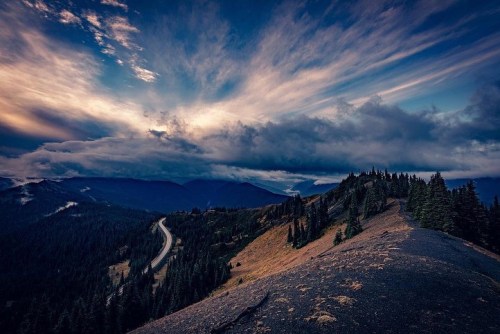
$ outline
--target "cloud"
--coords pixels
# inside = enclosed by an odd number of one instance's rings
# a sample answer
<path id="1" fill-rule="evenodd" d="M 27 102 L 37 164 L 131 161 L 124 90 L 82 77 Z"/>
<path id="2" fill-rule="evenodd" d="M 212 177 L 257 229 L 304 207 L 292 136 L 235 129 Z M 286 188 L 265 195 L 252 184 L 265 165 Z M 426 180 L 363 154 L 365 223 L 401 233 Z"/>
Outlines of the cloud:
<path id="1" fill-rule="evenodd" d="M 60 17 L 59 22 L 60 22 L 64 24 L 79 24 L 81 23 L 81 19 L 77 16 L 69 11 L 65 9 L 66 10 L 62 10 L 59 14 Z"/>
<path id="2" fill-rule="evenodd" d="M 494 69 L 500 54 L 500 34 L 493 29 L 488 34 L 480 29 L 494 27 L 494 13 L 480 6 L 471 13 L 454 15 L 462 9 L 455 1 L 376 2 L 368 1 L 319 3 L 318 8 L 301 3 L 287 1 L 273 7 L 250 32 L 243 32 L 225 13 L 224 5 L 213 2 L 179 2 L 168 11 L 144 17 L 122 12 L 80 10 L 82 30 L 93 35 L 102 59 L 53 40 L 26 23 L 17 29 L 1 26 L 1 45 L 9 45 L 0 52 L 0 92 L 1 124 L 28 134 L 72 141 L 45 145 L 30 154 L 2 161 L 5 171 L 18 169 L 34 176 L 80 174 L 155 177 L 199 177 L 266 178 L 281 182 L 312 178 L 330 179 L 341 173 L 375 166 L 407 171 L 431 172 L 437 169 L 458 175 L 499 175 L 499 84 L 485 86 L 478 91 L 465 109 L 452 112 L 423 107 L 421 112 L 404 110 L 398 103 L 460 85 L 468 85 L 486 69 Z M 109 57 L 147 86 L 124 80 L 115 87 L 104 87 L 97 82 L 111 68 L 120 67 L 105 61 Z M 31 11 L 55 21 L 59 19 L 49 5 L 35 7 L 38 2 L 24 1 Z M 112 88 L 126 97 L 120 100 L 110 93 Z M 97 124 L 104 124 L 103 129 L 85 130 Z M 446 14 L 446 20 L 437 19 Z"/>
<path id="3" fill-rule="evenodd" d="M 241 43 L 237 38 L 229 23 L 222 15 L 221 10 L 216 2 L 196 1 L 192 2 L 182 2 L 176 5 L 175 12 L 155 16 L 150 25 L 143 28 L 142 44 L 153 68 L 166 80 L 168 85 L 182 94 L 186 86 L 190 86 L 189 99 L 210 101 L 228 95 L 236 88 L 245 65 L 242 61 L 248 59 L 249 53 L 244 50 L 237 51 L 234 47 L 234 43 Z"/>
<path id="4" fill-rule="evenodd" d="M 95 40 L 102 48 L 102 53 L 108 55 L 115 56 L 118 64 L 123 65 L 124 61 L 118 58 L 120 53 L 117 49 L 118 45 L 130 51 L 124 55 L 128 58 L 128 63 L 136 78 L 145 82 L 150 83 L 155 82 L 159 74 L 144 67 L 145 60 L 141 59 L 139 53 L 143 48 L 134 42 L 133 36 L 141 31 L 134 26 L 130 24 L 127 18 L 122 16 L 113 16 L 104 19 L 105 24 L 105 28 L 99 29 L 96 23 L 101 26 L 100 21 L 95 17 L 91 15 L 90 18 L 94 23 L 90 30 L 94 35 Z M 117 48 L 110 43 L 116 42 L 118 43 Z"/>
<path id="5" fill-rule="evenodd" d="M 144 49 L 136 42 L 136 38 L 140 31 L 138 28 L 130 23 L 128 17 L 121 15 L 105 16 L 97 14 L 94 10 L 86 9 L 82 9 L 82 17 L 85 21 L 68 9 L 64 8 L 59 11 L 40 0 L 34 1 L 23 0 L 25 6 L 43 14 L 44 18 L 51 20 L 56 20 L 63 24 L 72 24 L 80 26 L 85 31 L 90 32 L 99 47 L 102 54 L 114 58 L 119 65 L 128 64 L 130 69 L 136 78 L 147 83 L 151 83 L 155 81 L 159 74 L 150 69 L 145 68 L 146 61 L 143 59 L 141 53 Z M 127 5 L 118 1 L 108 0 L 102 0 L 102 4 L 118 7 L 128 10 Z"/>
<path id="6" fill-rule="evenodd" d="M 128 6 L 124 3 L 117 0 L 101 0 L 101 4 L 117 7 L 121 8 L 126 11 L 128 10 Z"/>
<path id="7" fill-rule="evenodd" d="M 471 103 L 465 108 L 463 112 L 457 113 L 448 121 L 452 124 L 449 130 L 445 133 L 449 140 L 456 140 L 463 137 L 470 138 L 475 142 L 479 151 L 488 150 L 488 145 L 491 148 L 496 146 L 500 140 L 500 81 L 496 83 L 482 86 L 471 98 Z"/>
<path id="8" fill-rule="evenodd" d="M 47 4 L 40 0 L 35 1 L 35 2 L 24 0 L 23 3 L 30 7 L 35 9 L 41 12 L 49 13 L 53 13 L 53 9 L 50 8 Z"/>
<path id="9" fill-rule="evenodd" d="M 87 52 L 72 48 L 68 45 L 51 40 L 31 26 L 37 26 L 36 18 L 7 11 L 2 16 L 0 22 L 0 44 L 8 46 L 0 55 L 0 120 L 0 125 L 27 136 L 56 140 L 84 139 L 109 135 L 120 136 L 146 132 L 153 124 L 142 116 L 142 107 L 136 102 L 114 96 L 104 89 L 98 80 L 102 70 L 100 62 Z"/>
<path id="10" fill-rule="evenodd" d="M 270 122 L 260 125 L 248 125 L 240 123 L 225 124 L 224 128 L 201 136 L 186 122 L 180 119 L 171 119 L 166 126 L 166 130 L 149 130 L 149 136 L 124 138 L 105 138 L 89 141 L 74 141 L 46 144 L 34 151 L 13 159 L 0 158 L 3 175 L 16 171 L 21 174 L 39 177 L 44 176 L 92 175 L 179 179 L 206 177 L 269 181 L 291 184 L 305 179 L 336 180 L 341 175 L 351 171 L 369 170 L 372 165 L 397 171 L 427 173 L 439 170 L 450 176 L 500 176 L 500 139 L 498 133 L 492 130 L 499 128 L 500 83 L 481 87 L 473 97 L 469 106 L 457 113 L 452 121 L 440 119 L 433 110 L 418 113 L 411 113 L 393 105 L 384 104 L 380 98 L 374 98 L 359 107 L 351 106 L 352 112 L 341 119 L 333 120 L 320 117 L 299 116 L 278 122 Z M 486 129 L 485 134 L 476 131 Z"/>
<path id="11" fill-rule="evenodd" d="M 162 80 L 173 93 L 165 99 L 169 102 L 179 100 L 170 112 L 190 119 L 202 128 L 212 128 L 228 119 L 251 123 L 263 123 L 301 115 L 318 116 L 334 119 L 340 116 L 335 105 L 340 98 L 358 107 L 375 95 L 381 96 L 386 102 L 395 104 L 456 85 L 485 69 L 497 64 L 500 53 L 500 35 L 492 33 L 480 39 L 466 40 L 479 20 L 492 19 L 492 14 L 486 10 L 479 10 L 474 14 L 458 17 L 451 16 L 445 24 L 433 23 L 434 16 L 453 10 L 456 3 L 451 1 L 429 2 L 379 2 L 364 1 L 354 4 L 343 2 L 315 11 L 309 11 L 308 7 L 294 2 L 285 2 L 275 8 L 270 18 L 250 40 L 241 39 L 216 5 L 204 3 L 180 8 L 172 14 L 156 17 L 151 28 L 142 28 L 144 50 L 154 71 L 162 75 Z M 450 44 L 459 45 L 451 50 Z"/>
<path id="12" fill-rule="evenodd" d="M 173 178 L 185 177 L 186 173 L 192 175 L 209 176 L 209 167 L 206 162 L 189 153 L 183 152 L 176 143 L 157 139 L 139 138 L 120 139 L 116 138 L 104 138 L 93 141 L 69 141 L 62 143 L 46 144 L 39 149 L 21 156 L 19 160 L 0 158 L 2 168 L 10 168 L 21 160 L 27 164 L 20 167 L 19 172 L 28 175 L 41 173 L 47 175 L 75 176 L 80 175 L 92 175 L 107 176 L 128 175 Z M 137 152 L 131 155 L 130 150 Z M 189 160 L 189 166 L 185 163 Z"/>
<path id="13" fill-rule="evenodd" d="M 115 40 L 124 47 L 128 49 L 138 49 L 138 46 L 131 42 L 131 34 L 139 32 L 139 29 L 129 23 L 127 17 L 117 16 L 113 16 L 105 20 L 108 30 L 110 37 Z"/>
<path id="14" fill-rule="evenodd" d="M 138 78 L 146 82 L 154 82 L 156 79 L 158 75 L 158 74 L 154 72 L 143 68 L 137 65 L 132 65 L 132 68 L 137 77 Z"/>
<path id="15" fill-rule="evenodd" d="M 99 15 L 92 11 L 86 11 L 84 15 L 85 18 L 90 24 L 99 29 L 103 28 L 102 27 L 101 19 Z"/>

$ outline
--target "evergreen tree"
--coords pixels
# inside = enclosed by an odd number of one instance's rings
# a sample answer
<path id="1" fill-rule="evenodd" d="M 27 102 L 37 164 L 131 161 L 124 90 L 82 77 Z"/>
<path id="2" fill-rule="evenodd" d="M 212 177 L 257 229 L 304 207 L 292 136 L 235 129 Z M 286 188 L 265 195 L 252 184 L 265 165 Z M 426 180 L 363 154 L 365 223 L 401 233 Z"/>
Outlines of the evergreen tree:
<path id="1" fill-rule="evenodd" d="M 341 243 L 342 241 L 342 233 L 341 229 L 338 229 L 335 235 L 333 242 L 334 246 L 335 246 Z"/>
<path id="2" fill-rule="evenodd" d="M 80 298 L 75 301 L 71 313 L 71 320 L 70 320 L 73 326 L 73 328 L 72 332 L 75 334 L 83 333 L 82 326 L 85 322 L 86 305 L 83 299 L 84 298 Z"/>
<path id="3" fill-rule="evenodd" d="M 113 294 L 110 298 L 106 309 L 105 318 L 105 332 L 108 334 L 117 334 L 122 332 L 121 317 L 119 307 L 119 303 L 117 294 Z"/>
<path id="4" fill-rule="evenodd" d="M 349 239 L 362 232 L 362 228 L 358 217 L 358 211 L 357 198 L 355 193 L 351 194 L 351 198 L 348 217 L 347 221 L 347 225 L 345 231 L 345 239 Z"/>
<path id="5" fill-rule="evenodd" d="M 105 297 L 104 297 L 98 293 L 95 293 L 91 302 L 88 311 L 86 312 L 85 323 L 81 325 L 83 325 L 85 332 L 90 333 L 104 333 L 105 321 L 105 314 L 106 310 L 105 301 Z"/>
<path id="6" fill-rule="evenodd" d="M 417 179 L 416 179 L 415 175 L 410 187 L 407 205 L 407 210 L 413 213 L 413 215 L 417 220 L 421 220 L 423 208 L 427 197 L 427 185 L 423 179 Z"/>
<path id="7" fill-rule="evenodd" d="M 294 217 L 299 217 L 303 215 L 304 213 L 304 205 L 302 201 L 302 199 L 299 194 L 295 196 L 294 197 L 294 202 L 293 211 Z"/>
<path id="8" fill-rule="evenodd" d="M 374 212 L 373 208 L 375 204 L 375 193 L 373 187 L 369 189 L 368 190 L 364 201 L 363 208 L 363 216 L 365 219 L 371 216 Z"/>
<path id="9" fill-rule="evenodd" d="M 407 173 L 403 175 L 402 172 L 399 177 L 399 183 L 401 194 L 400 192 L 400 197 L 408 197 L 408 194 L 410 186 L 409 180 L 409 176 Z"/>
<path id="10" fill-rule="evenodd" d="M 293 247 L 297 247 L 299 242 L 301 238 L 300 232 L 301 232 L 297 218 L 294 218 L 293 238 Z"/>
<path id="11" fill-rule="evenodd" d="M 301 230 L 300 234 L 301 238 L 299 241 L 299 246 L 301 246 L 305 243 L 307 235 L 306 236 L 306 232 L 303 224 L 301 222 L 300 227 L 300 232 Z"/>
<path id="12" fill-rule="evenodd" d="M 390 182 L 391 181 L 391 177 L 390 174 L 389 174 L 387 169 L 385 169 L 384 174 L 384 179 L 386 182 Z"/>
<path id="13" fill-rule="evenodd" d="M 493 203 L 490 208 L 488 213 L 489 217 L 489 234 L 488 243 L 493 251 L 500 254 L 500 208 L 498 196 L 495 196 Z"/>
<path id="14" fill-rule="evenodd" d="M 309 212 L 308 216 L 307 233 L 307 237 L 306 242 L 309 242 L 315 239 L 317 235 L 318 231 L 318 223 L 317 216 L 316 207 L 314 203 L 312 203 Z"/>
<path id="15" fill-rule="evenodd" d="M 328 225 L 329 218 L 328 213 L 328 209 L 327 200 L 322 198 L 320 198 L 320 203 L 318 211 L 319 229 L 320 230 L 324 228 Z"/>
<path id="16" fill-rule="evenodd" d="M 127 331 L 134 329 L 141 325 L 146 319 L 145 314 L 145 310 L 143 310 L 141 303 L 140 295 L 136 284 L 128 284 L 124 289 L 122 298 L 123 316 L 123 329 Z"/>
<path id="17" fill-rule="evenodd" d="M 288 227 L 288 230 L 287 243 L 289 243 L 293 242 L 294 238 L 293 237 L 292 228 L 290 224 Z"/>
<path id="18" fill-rule="evenodd" d="M 438 171 L 436 174 L 432 175 L 428 185 L 426 200 L 422 208 L 421 225 L 423 227 L 441 230 L 448 233 L 453 233 L 454 229 L 454 224 L 452 218 L 451 202 L 449 194 L 443 179 Z"/>
<path id="19" fill-rule="evenodd" d="M 470 211 L 468 213 L 466 217 L 468 227 L 467 231 L 469 235 L 466 236 L 466 239 L 481 245 L 486 245 L 487 241 L 486 242 L 487 237 L 486 236 L 488 228 L 488 224 L 487 215 L 484 208 L 480 202 L 475 190 L 475 186 L 473 181 L 469 181 L 466 186 L 466 205 Z"/>

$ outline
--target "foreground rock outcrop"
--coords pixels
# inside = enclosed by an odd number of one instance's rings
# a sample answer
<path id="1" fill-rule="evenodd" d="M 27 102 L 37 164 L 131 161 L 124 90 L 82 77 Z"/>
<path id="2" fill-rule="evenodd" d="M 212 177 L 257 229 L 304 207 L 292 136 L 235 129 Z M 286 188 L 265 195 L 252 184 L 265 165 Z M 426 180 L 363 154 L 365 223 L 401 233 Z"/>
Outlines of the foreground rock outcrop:
<path id="1" fill-rule="evenodd" d="M 222 292 L 217 295 L 137 329 L 134 333 L 349 333 L 385 332 L 390 333 L 417 332 L 440 333 L 500 333 L 500 261 L 499 257 L 454 237 L 438 232 L 415 227 L 401 209 L 399 201 L 392 201 L 387 211 L 364 223 L 364 232 L 352 239 L 336 247 L 330 247 L 292 268 L 265 276 Z M 317 242 L 332 243 L 331 236 L 327 235 L 324 240 Z"/>

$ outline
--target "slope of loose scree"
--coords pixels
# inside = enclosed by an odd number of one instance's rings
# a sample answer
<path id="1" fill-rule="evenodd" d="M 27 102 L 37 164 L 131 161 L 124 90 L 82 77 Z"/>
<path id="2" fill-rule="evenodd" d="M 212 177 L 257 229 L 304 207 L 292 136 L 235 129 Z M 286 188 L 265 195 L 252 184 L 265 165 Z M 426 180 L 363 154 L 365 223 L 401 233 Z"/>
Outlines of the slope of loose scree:
<path id="1" fill-rule="evenodd" d="M 270 247 L 254 257 L 253 265 L 243 263 L 233 275 L 254 280 L 232 288 L 230 280 L 225 289 L 214 296 L 138 329 L 133 333 L 308 333 L 409 332 L 498 333 L 500 329 L 500 258 L 485 251 L 479 252 L 464 241 L 439 232 L 412 227 L 402 212 L 400 202 L 393 200 L 386 211 L 363 223 L 364 232 L 336 247 L 331 247 L 333 230 L 329 231 L 322 238 L 299 250 L 285 249 L 281 228 L 276 228 L 257 239 L 233 259 L 251 259 L 250 251 L 256 252 L 259 247 Z"/>

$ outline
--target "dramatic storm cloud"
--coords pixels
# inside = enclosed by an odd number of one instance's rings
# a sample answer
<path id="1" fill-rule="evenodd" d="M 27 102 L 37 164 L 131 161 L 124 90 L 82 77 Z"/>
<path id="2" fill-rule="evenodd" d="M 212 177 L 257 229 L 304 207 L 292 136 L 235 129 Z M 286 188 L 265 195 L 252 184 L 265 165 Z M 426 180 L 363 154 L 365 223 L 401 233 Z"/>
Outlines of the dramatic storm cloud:
<path id="1" fill-rule="evenodd" d="M 11 0 L 0 5 L 0 174 L 7 176 L 29 176 L 50 177 L 80 175 L 183 179 L 206 177 L 272 181 L 288 183 L 306 179 L 334 180 L 350 171 L 376 167 L 421 173 L 439 170 L 451 176 L 500 176 L 500 145 L 500 7 L 493 2 L 451 1 L 396 1 L 268 2 L 152 1 L 145 4 L 123 1 L 80 1 L 76 4 L 59 1 Z"/>

